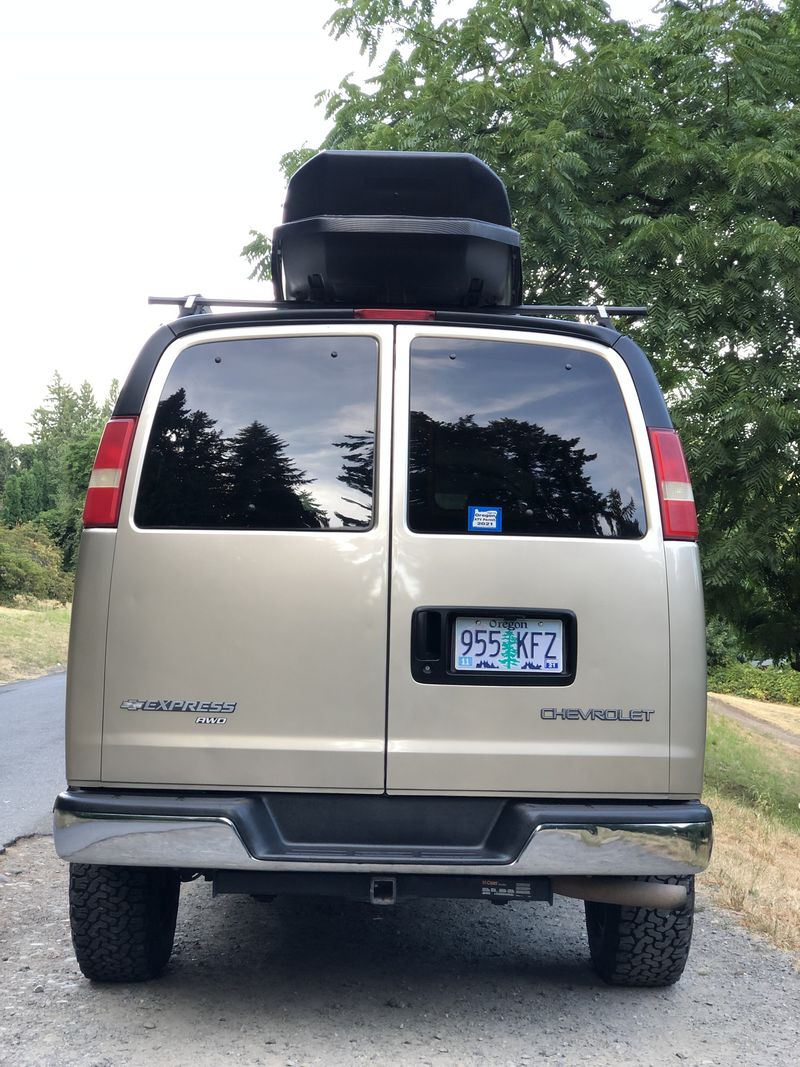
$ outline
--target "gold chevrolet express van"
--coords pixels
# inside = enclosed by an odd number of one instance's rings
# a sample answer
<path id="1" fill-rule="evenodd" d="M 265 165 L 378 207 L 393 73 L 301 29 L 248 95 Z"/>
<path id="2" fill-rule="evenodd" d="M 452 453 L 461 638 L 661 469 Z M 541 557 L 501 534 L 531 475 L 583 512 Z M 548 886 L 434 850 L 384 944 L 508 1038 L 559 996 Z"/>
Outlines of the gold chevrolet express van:
<path id="1" fill-rule="evenodd" d="M 599 976 L 611 983 L 651 987 L 675 982 L 685 967 L 692 930 L 693 877 L 709 863 L 713 822 L 700 797 L 705 735 L 704 622 L 694 503 L 682 450 L 648 360 L 609 319 L 636 309 L 530 307 L 522 304 L 519 235 L 511 228 L 507 193 L 495 173 L 470 154 L 324 152 L 293 177 L 272 251 L 276 301 L 215 314 L 201 298 L 181 298 L 181 315 L 147 341 L 125 384 L 99 446 L 86 503 L 70 645 L 67 704 L 67 790 L 55 800 L 55 849 L 71 864 L 69 916 L 82 973 L 96 981 L 140 981 L 160 974 L 172 950 L 180 883 L 201 874 L 221 893 L 337 895 L 382 905 L 427 896 L 536 903 L 560 893 L 585 900 L 589 954 Z"/>

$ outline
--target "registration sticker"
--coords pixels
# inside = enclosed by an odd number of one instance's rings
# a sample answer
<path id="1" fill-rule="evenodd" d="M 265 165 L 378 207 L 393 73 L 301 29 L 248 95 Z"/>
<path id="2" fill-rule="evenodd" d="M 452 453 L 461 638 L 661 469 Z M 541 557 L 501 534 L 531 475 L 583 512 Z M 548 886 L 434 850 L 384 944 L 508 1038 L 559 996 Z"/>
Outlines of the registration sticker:
<path id="1" fill-rule="evenodd" d="M 502 532 L 502 508 L 495 506 L 469 506 L 468 511 L 468 531 L 473 532 Z"/>

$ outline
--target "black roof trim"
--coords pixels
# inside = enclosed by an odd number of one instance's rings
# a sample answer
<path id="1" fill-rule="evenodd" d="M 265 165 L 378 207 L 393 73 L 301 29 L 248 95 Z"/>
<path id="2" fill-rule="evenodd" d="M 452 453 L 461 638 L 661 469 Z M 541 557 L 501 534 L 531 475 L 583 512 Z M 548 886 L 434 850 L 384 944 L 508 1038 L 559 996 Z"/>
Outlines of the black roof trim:
<path id="1" fill-rule="evenodd" d="M 119 393 L 112 413 L 113 417 L 136 416 L 140 414 L 146 393 L 154 371 L 165 349 L 175 338 L 176 334 L 170 326 L 162 325 L 145 343 L 134 363 Z"/>
<path id="2" fill-rule="evenodd" d="M 273 324 L 290 325 L 310 322 L 323 323 L 350 322 L 355 321 L 355 310 L 351 307 L 320 307 L 316 305 L 307 305 L 287 303 L 267 310 L 254 310 L 221 314 L 211 313 L 183 317 L 169 324 L 176 337 L 210 327 L 214 328 L 230 326 L 261 326 Z"/>
<path id="3" fill-rule="evenodd" d="M 646 424 L 649 428 L 672 429 L 673 425 L 659 384 L 652 366 L 641 348 L 628 336 L 618 334 L 618 339 L 612 347 L 621 356 L 630 372 L 640 401 Z"/>

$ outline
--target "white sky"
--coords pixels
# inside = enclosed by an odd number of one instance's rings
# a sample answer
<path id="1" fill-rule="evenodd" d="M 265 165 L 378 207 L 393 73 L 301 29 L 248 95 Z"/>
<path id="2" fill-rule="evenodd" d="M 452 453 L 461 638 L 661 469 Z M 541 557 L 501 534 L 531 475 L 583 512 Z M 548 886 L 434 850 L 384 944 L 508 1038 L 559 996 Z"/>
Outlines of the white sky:
<path id="1" fill-rule="evenodd" d="M 14 444 L 27 440 L 29 415 L 43 399 L 54 370 L 75 387 L 87 378 L 101 400 L 114 376 L 123 380 L 142 343 L 160 323 L 174 317 L 170 308 L 148 307 L 146 297 L 200 291 L 210 296 L 272 298 L 272 286 L 247 282 L 248 266 L 238 254 L 252 227 L 269 233 L 279 223 L 284 186 L 277 162 L 287 149 L 318 144 L 326 130 L 322 110 L 313 106 L 316 92 L 335 87 L 348 72 L 366 73 L 354 40 L 332 41 L 323 28 L 334 0 L 226 0 L 126 0 L 39 0 L 4 4 L 0 48 L 0 301 L 5 318 L 1 344 L 0 429 Z M 651 0 L 612 0 L 613 15 L 639 21 L 651 18 Z M 469 5 L 457 0 L 452 13 Z"/>

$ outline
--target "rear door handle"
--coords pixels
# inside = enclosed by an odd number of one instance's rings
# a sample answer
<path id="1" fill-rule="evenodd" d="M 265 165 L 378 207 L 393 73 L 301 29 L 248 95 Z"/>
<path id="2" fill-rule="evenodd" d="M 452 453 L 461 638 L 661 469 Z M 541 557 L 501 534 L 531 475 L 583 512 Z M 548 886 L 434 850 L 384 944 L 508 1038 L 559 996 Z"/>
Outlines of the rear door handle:
<path id="1" fill-rule="evenodd" d="M 440 612 L 432 610 L 420 609 L 415 611 L 412 620 L 412 654 L 415 661 L 436 662 L 441 659 L 442 651 L 441 645 L 442 639 L 442 618 Z"/>

